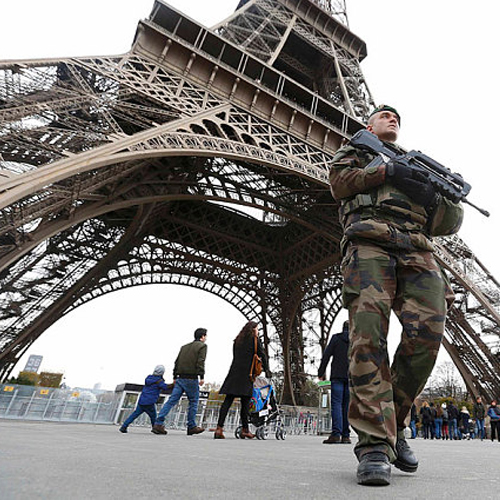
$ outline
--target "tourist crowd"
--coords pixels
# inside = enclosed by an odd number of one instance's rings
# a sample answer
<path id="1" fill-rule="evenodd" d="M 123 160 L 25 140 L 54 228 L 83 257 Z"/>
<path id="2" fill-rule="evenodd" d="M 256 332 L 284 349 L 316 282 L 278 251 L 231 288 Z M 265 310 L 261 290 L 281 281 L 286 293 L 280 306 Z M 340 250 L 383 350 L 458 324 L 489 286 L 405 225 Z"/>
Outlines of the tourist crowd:
<path id="1" fill-rule="evenodd" d="M 487 408 L 483 403 L 481 397 L 477 397 L 476 402 L 472 405 L 464 404 L 459 408 L 453 400 L 447 400 L 443 402 L 433 401 L 423 401 L 419 409 L 414 403 L 411 410 L 410 430 L 412 439 L 420 436 L 426 439 L 437 439 L 452 440 L 473 439 L 477 438 L 482 440 L 489 438 L 492 442 L 496 438 L 500 443 L 500 409 L 494 399 Z"/>

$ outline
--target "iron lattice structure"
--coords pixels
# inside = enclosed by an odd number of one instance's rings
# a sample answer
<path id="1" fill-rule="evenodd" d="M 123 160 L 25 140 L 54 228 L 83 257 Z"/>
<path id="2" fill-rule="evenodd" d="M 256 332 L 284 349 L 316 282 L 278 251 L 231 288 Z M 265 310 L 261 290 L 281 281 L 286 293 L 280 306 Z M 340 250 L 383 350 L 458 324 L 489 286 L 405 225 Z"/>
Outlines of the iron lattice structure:
<path id="1" fill-rule="evenodd" d="M 319 0 L 241 0 L 234 15 L 209 30 L 158 0 L 149 18 L 140 22 L 130 51 L 119 56 L 11 61 L 0 62 L 0 378 L 6 379 L 21 356 L 50 325 L 85 302 L 122 288 L 152 283 L 181 284 L 211 292 L 262 324 L 266 347 L 278 353 L 284 376 L 283 402 L 300 404 L 307 375 L 307 364 L 315 345 L 324 347 L 340 308 L 339 229 L 336 205 L 329 192 L 327 175 L 333 154 L 359 128 L 374 105 L 359 65 L 366 54 L 366 44 L 346 28 L 345 3 Z M 451 276 L 459 299 L 449 315 L 445 345 L 472 393 L 490 398 L 499 393 L 499 358 L 493 354 L 499 337 L 499 285 L 458 237 L 439 242 L 439 257 Z M 316 318 L 315 329 L 307 322 L 311 315 Z"/>

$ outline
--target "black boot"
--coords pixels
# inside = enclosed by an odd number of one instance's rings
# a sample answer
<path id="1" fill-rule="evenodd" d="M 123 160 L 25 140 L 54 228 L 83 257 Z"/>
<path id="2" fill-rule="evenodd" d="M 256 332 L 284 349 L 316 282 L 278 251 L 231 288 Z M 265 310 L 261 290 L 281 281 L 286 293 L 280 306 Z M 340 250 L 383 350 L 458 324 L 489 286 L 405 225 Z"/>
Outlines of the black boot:
<path id="1" fill-rule="evenodd" d="M 411 449 L 407 442 L 404 438 L 398 438 L 396 443 L 396 447 L 397 457 L 394 463 L 395 467 L 405 472 L 412 473 L 416 472 L 418 465 L 418 460 Z"/>
<path id="2" fill-rule="evenodd" d="M 367 485 L 390 485 L 391 469 L 388 457 L 385 453 L 379 452 L 372 452 L 364 454 L 359 463 L 357 471 L 357 480 L 358 484 Z"/>

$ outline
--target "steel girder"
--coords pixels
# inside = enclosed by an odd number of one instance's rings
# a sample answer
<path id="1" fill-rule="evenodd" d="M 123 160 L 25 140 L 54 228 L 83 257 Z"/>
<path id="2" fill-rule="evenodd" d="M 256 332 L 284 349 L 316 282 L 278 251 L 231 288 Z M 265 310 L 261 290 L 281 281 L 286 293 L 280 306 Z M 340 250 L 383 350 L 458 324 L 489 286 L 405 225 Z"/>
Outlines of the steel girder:
<path id="1" fill-rule="evenodd" d="M 240 8 L 232 16 L 213 27 L 216 31 L 254 56 L 293 76 L 295 80 L 312 89 L 322 97 L 329 100 L 349 115 L 365 120 L 373 107 L 374 103 L 359 64 L 366 55 L 366 47 L 363 41 L 348 30 L 345 2 L 334 2 L 318 0 L 251 0 L 240 3 Z"/>
<path id="2" fill-rule="evenodd" d="M 287 345 L 289 398 L 293 400 L 294 374 L 303 374 L 303 348 L 290 347 L 289 339 L 300 326 L 300 321 L 289 322 L 279 302 L 286 300 L 294 315 L 302 297 L 309 297 L 310 307 L 322 306 L 317 297 L 318 280 L 323 282 L 322 299 L 338 302 L 337 244 L 339 236 L 335 206 L 324 185 L 331 156 L 313 143 L 290 134 L 293 127 L 314 139 L 315 131 L 304 125 L 304 116 L 311 112 L 282 103 L 273 120 L 267 123 L 250 111 L 252 100 L 237 107 L 220 96 L 227 79 L 213 82 L 214 93 L 182 72 L 163 67 L 136 50 L 124 56 L 107 58 L 29 61 L 8 63 L 3 66 L 3 94 L 8 102 L 3 110 L 1 207 L 2 241 L 0 264 L 2 271 L 2 376 L 7 376 L 18 359 L 49 325 L 82 303 L 119 288 L 152 282 L 181 283 L 210 291 L 225 299 L 250 318 L 257 318 L 268 325 L 267 345 Z M 232 97 L 249 98 L 248 89 L 237 90 L 232 82 Z M 338 309 L 328 306 L 325 316 L 330 326 Z M 149 34 L 135 45 L 148 45 L 152 30 L 148 25 Z M 284 130 L 282 118 L 288 115 L 288 126 Z M 321 142 L 329 141 L 326 127 Z M 249 214 L 231 209 L 240 206 Z"/>

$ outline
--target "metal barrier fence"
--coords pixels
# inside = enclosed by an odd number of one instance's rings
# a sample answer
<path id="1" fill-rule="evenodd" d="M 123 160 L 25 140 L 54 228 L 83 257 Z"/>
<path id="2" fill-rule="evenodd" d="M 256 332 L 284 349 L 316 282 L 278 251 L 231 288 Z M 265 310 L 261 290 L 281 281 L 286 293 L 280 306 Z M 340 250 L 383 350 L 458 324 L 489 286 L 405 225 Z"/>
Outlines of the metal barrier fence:
<path id="1" fill-rule="evenodd" d="M 83 389 L 58 389 L 7 384 L 0 384 L 0 418 L 91 423 L 120 424 L 131 414 L 135 407 L 136 398 L 126 398 L 125 407 L 123 394 L 107 391 L 94 391 Z M 280 405 L 280 411 L 284 427 L 288 434 L 298 435 L 303 434 L 321 434 L 330 432 L 331 425 L 329 412 L 320 412 L 315 408 L 286 406 Z M 200 399 L 197 417 L 198 424 L 208 429 L 215 428 L 222 400 Z M 186 429 L 188 401 L 183 397 L 179 403 L 169 414 L 165 423 L 168 429 Z M 229 411 L 224 426 L 226 431 L 231 432 L 239 426 L 239 401 L 236 400 Z M 132 425 L 150 427 L 150 421 L 146 414 L 142 414 Z M 162 406 L 158 405 L 158 411 Z"/>
<path id="2" fill-rule="evenodd" d="M 281 419 L 288 434 L 298 435 L 303 434 L 329 434 L 331 430 L 331 423 L 330 416 L 322 415 L 320 419 L 316 409 L 280 405 Z M 222 400 L 200 400 L 196 419 L 198 424 L 208 429 L 215 429 Z M 187 413 L 189 401 L 183 397 L 177 406 L 171 410 L 165 421 L 166 429 L 186 429 Z M 224 428 L 228 433 L 234 431 L 240 424 L 240 403 L 236 399 L 227 415 Z M 132 425 L 150 427 L 150 419 L 146 414 L 142 414 Z M 122 423 L 133 411 L 134 407 L 122 411 L 121 418 L 115 423 Z M 271 433 L 274 429 L 274 425 L 271 425 Z"/>
<path id="3" fill-rule="evenodd" d="M 96 393 L 88 390 L 70 390 L 7 384 L 0 385 L 0 418 L 31 420 L 39 420 L 96 423 L 111 423 L 117 410 L 118 400 L 113 392 Z"/>

